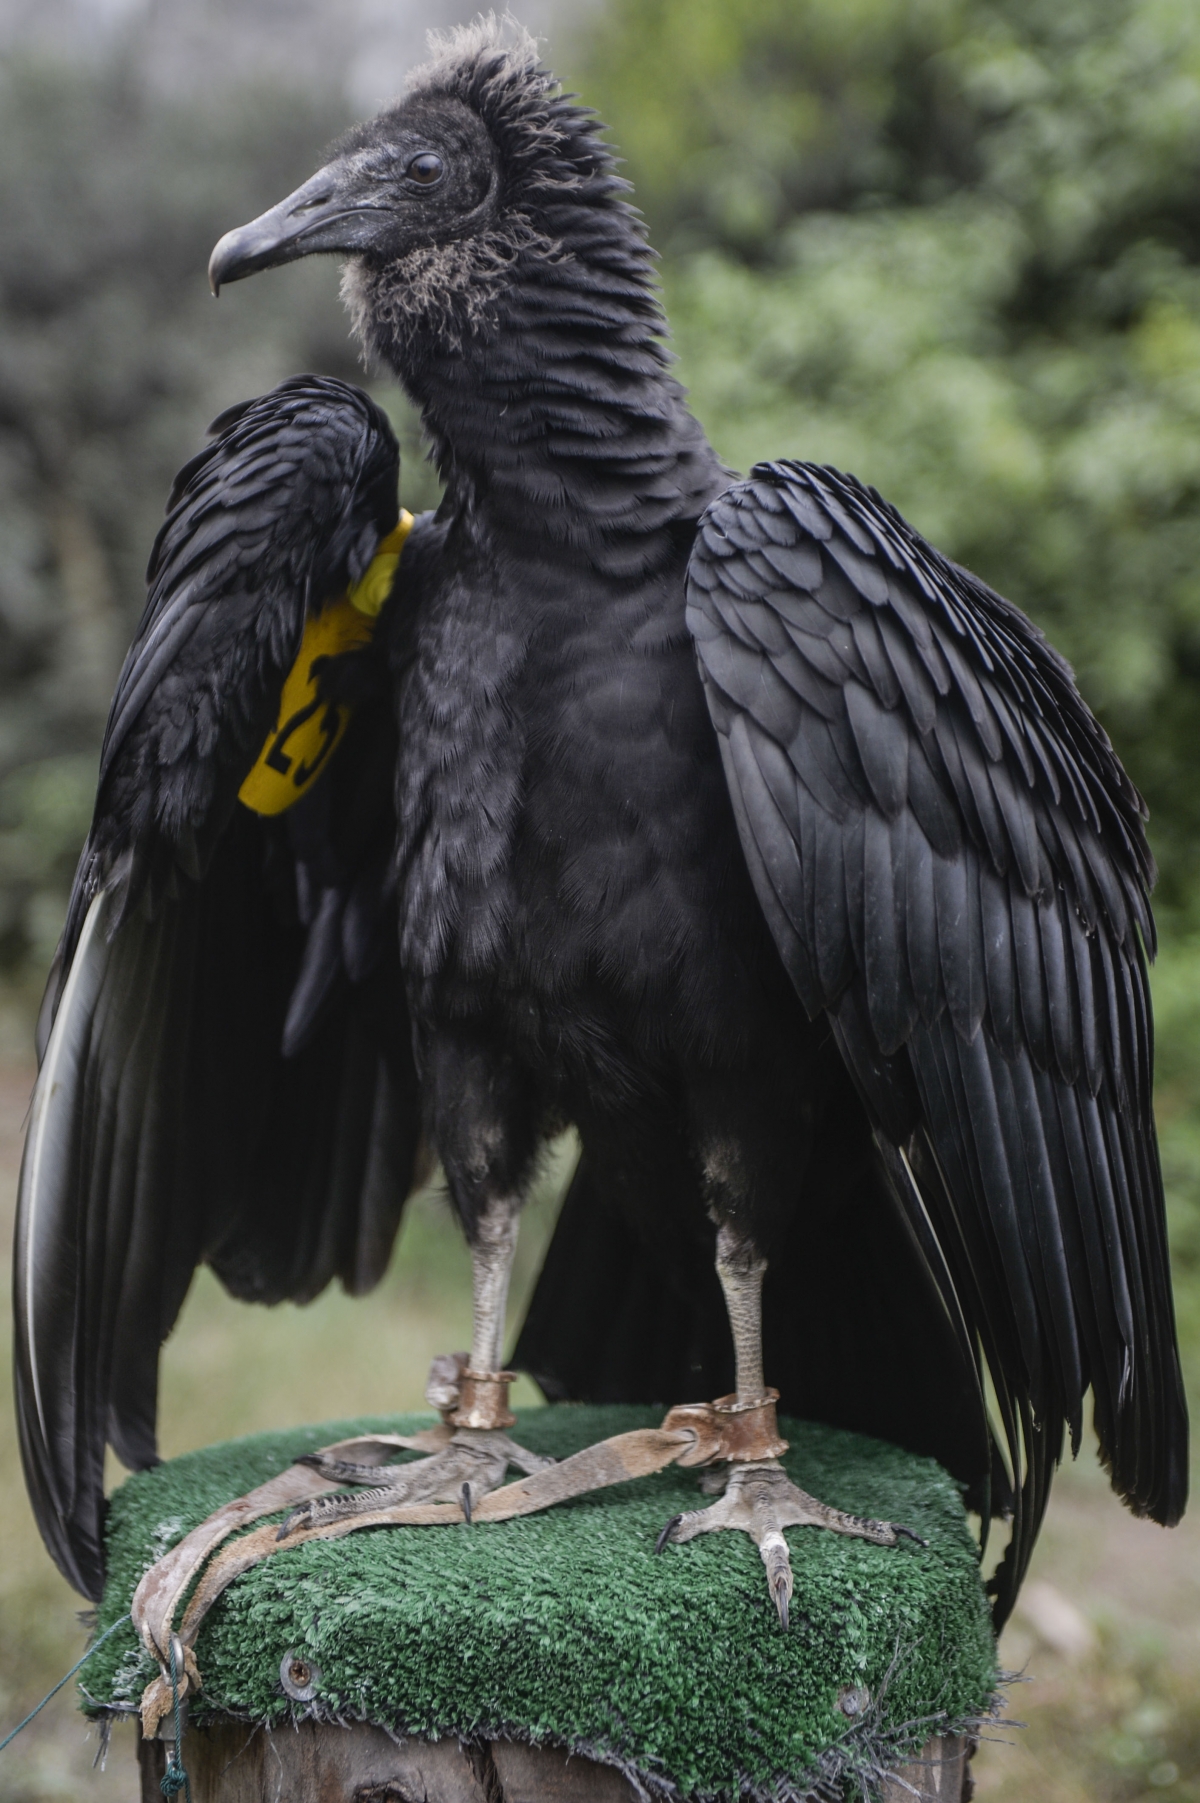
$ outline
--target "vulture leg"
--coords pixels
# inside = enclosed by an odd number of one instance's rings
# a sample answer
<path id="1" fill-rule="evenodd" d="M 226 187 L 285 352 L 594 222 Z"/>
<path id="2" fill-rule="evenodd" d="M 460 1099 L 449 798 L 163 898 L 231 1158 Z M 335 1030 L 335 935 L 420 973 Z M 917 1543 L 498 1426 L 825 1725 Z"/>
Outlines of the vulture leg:
<path id="1" fill-rule="evenodd" d="M 719 1529 L 737 1529 L 749 1534 L 758 1546 L 782 1629 L 787 1630 L 793 1580 L 784 1528 L 809 1525 L 893 1547 L 901 1537 L 920 1538 L 903 1526 L 862 1518 L 824 1504 L 791 1482 L 776 1456 L 787 1447 L 778 1436 L 774 1418 L 777 1392 L 766 1387 L 763 1370 L 761 1292 L 767 1264 L 752 1241 L 723 1224 L 717 1237 L 717 1271 L 726 1299 L 735 1350 L 736 1392 L 711 1406 L 720 1428 L 725 1466 L 724 1494 L 713 1505 L 674 1517 L 661 1532 L 655 1550 Z M 710 1468 L 701 1485 L 711 1491 L 718 1471 Z"/>
<path id="2" fill-rule="evenodd" d="M 528 1475 L 554 1462 L 519 1445 L 504 1430 L 516 1421 L 507 1406 L 507 1393 L 514 1374 L 501 1369 L 506 1306 L 517 1235 L 519 1201 L 503 1198 L 492 1202 L 477 1218 L 472 1238 L 473 1324 L 471 1355 L 444 1355 L 434 1360 L 425 1394 L 452 1432 L 445 1447 L 418 1461 L 387 1467 L 360 1465 L 312 1454 L 302 1460 L 332 1482 L 369 1486 L 352 1495 L 316 1498 L 294 1509 L 279 1528 L 280 1541 L 299 1527 L 311 1528 L 394 1505 L 458 1501 L 469 1523 L 475 1503 L 502 1484 L 510 1464 Z"/>

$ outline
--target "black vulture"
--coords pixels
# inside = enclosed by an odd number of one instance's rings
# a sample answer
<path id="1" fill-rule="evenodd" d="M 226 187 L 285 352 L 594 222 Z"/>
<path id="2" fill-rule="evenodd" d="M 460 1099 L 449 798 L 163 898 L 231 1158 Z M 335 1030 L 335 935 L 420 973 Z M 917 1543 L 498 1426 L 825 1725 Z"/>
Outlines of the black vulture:
<path id="1" fill-rule="evenodd" d="M 778 1464 L 774 1407 L 880 1435 L 942 1460 L 984 1516 L 1012 1512 L 1013 1536 L 993 1586 L 1001 1621 L 1022 1578 L 1066 1434 L 1077 1448 L 1087 1390 L 1112 1485 L 1134 1511 L 1171 1524 L 1185 1506 L 1187 1439 L 1151 1100 L 1149 856 L 1142 803 L 1062 660 L 1018 609 L 928 545 L 875 491 L 832 469 L 784 460 L 736 478 L 716 458 L 672 374 L 651 250 L 596 117 L 558 89 L 525 36 L 486 22 L 444 38 L 398 104 L 348 134 L 309 182 L 214 249 L 213 289 L 309 254 L 338 254 L 357 335 L 418 406 L 446 493 L 414 528 L 370 649 L 339 658 L 322 694 L 358 698 L 345 739 L 296 811 L 264 823 L 236 802 L 310 615 L 357 576 L 393 524 L 384 429 L 367 401 L 301 379 L 287 431 L 269 397 L 260 456 L 252 405 L 184 475 L 151 571 L 151 603 L 114 706 L 92 839 L 76 887 L 22 1191 L 18 1384 L 27 1470 L 51 1550 L 84 1589 L 99 1582 L 100 1456 L 106 1431 L 129 1463 L 153 1457 L 154 1356 L 202 1256 L 243 1294 L 308 1294 L 329 1275 L 377 1271 L 417 1152 L 417 1110 L 474 1253 L 476 1312 L 469 1369 L 448 1368 L 443 1397 L 464 1449 L 506 1426 L 502 1329 L 517 1217 L 548 1136 L 573 1122 L 584 1148 L 514 1358 L 555 1397 L 673 1401 L 711 1395 L 730 1474 L 720 1501 L 666 1526 L 669 1539 L 728 1524 L 753 1531 L 784 1623 L 790 1582 L 782 1527 L 807 1520 L 892 1544 L 900 1528 L 841 1515 L 790 1486 Z M 283 932 L 267 924 L 268 890 L 300 876 L 300 913 Z M 374 1497 L 307 1504 L 309 1520 L 351 1515 Z M 217 467 L 224 501 L 208 510 L 204 472 Z"/>

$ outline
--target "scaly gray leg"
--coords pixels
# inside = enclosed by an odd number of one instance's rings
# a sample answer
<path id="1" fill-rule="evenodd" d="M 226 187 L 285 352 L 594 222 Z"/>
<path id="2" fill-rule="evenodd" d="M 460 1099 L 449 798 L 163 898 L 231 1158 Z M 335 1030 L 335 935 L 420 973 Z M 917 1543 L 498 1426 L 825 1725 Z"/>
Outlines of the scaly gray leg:
<path id="1" fill-rule="evenodd" d="M 758 1546 L 782 1629 L 787 1630 L 793 1579 L 784 1528 L 813 1526 L 892 1547 L 902 1536 L 919 1541 L 920 1537 L 905 1527 L 855 1516 L 820 1502 L 791 1482 L 776 1456 L 787 1444 L 778 1440 L 774 1411 L 776 1394 L 764 1384 L 761 1324 L 761 1291 L 767 1264 L 754 1247 L 723 1225 L 717 1238 L 717 1271 L 725 1295 L 735 1348 L 736 1391 L 712 1406 L 730 1460 L 724 1493 L 715 1504 L 671 1518 L 657 1540 L 656 1551 L 718 1529 L 738 1529 L 749 1534 Z M 719 1471 L 711 1466 L 700 1480 L 711 1492 Z"/>
<path id="2" fill-rule="evenodd" d="M 458 1501 L 468 1522 L 476 1502 L 503 1483 L 509 1464 L 529 1475 L 554 1462 L 519 1446 L 504 1430 L 516 1420 L 507 1409 L 507 1391 L 513 1375 L 501 1369 L 506 1306 L 517 1237 L 518 1200 L 506 1198 L 492 1205 L 479 1220 L 472 1248 L 473 1330 L 469 1362 L 459 1354 L 434 1359 L 426 1396 L 455 1431 L 445 1448 L 426 1458 L 399 1466 L 373 1467 L 310 1455 L 304 1460 L 331 1481 L 370 1486 L 354 1495 L 314 1499 L 291 1511 L 278 1532 L 282 1541 L 298 1526 L 316 1526 L 398 1503 Z"/>

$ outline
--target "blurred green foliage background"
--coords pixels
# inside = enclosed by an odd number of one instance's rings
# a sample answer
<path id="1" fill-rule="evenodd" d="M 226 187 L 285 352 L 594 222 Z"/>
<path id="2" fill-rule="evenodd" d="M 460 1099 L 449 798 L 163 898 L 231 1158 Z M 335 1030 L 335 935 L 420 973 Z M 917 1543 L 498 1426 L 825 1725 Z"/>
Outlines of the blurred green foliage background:
<path id="1" fill-rule="evenodd" d="M 699 416 L 732 468 L 786 455 L 834 463 L 873 483 L 934 541 L 1028 609 L 1068 656 L 1151 807 L 1164 947 L 1158 968 L 1159 1102 L 1183 1336 L 1193 1395 L 1200 1395 L 1200 7 L 1186 0 L 560 0 L 546 57 L 609 123 L 656 244 L 682 372 Z M 146 80 L 133 30 L 86 63 L 15 50 L 0 58 L 0 974 L 23 1020 L 50 958 L 86 823 L 108 696 L 143 600 L 141 574 L 171 478 L 219 409 L 304 367 L 361 380 L 328 265 L 303 264 L 210 301 L 203 274 L 211 243 L 302 180 L 356 109 L 338 87 L 228 84 L 193 94 Z M 1023 1765 L 982 1767 L 980 1794 L 1048 1802 L 1200 1797 L 1200 1538 L 1167 1583 L 1157 1629 L 1130 1638 L 1137 1605 L 1101 1588 L 1094 1648 L 1012 1712 L 1032 1720 Z M 344 1383 L 362 1384 L 397 1309 L 419 1354 L 447 1344 L 466 1281 L 433 1214 L 417 1216 L 385 1289 L 367 1305 L 326 1298 L 304 1319 L 239 1415 L 222 1386 L 235 1344 L 241 1369 L 266 1356 L 261 1315 L 223 1309 L 213 1284 L 201 1283 L 167 1358 L 171 1449 L 317 1407 L 287 1359 L 312 1354 Z M 1109 1498 L 1074 1476 L 1044 1554 L 1057 1573 L 1092 1549 L 1085 1590 L 1107 1558 L 1146 1546 Z M 60 1630 L 43 1625 L 55 1582 L 15 1570 L 0 1585 L 0 1612 L 37 1656 L 0 1658 L 5 1712 L 69 1650 Z M 405 503 L 426 506 L 436 494 L 411 413 L 387 383 L 371 382 L 402 431 Z M 0 1798 L 59 1795 L 56 1777 L 4 1778 Z M 1115 1519 L 1126 1539 L 1104 1556 L 1100 1539 Z M 411 1370 L 393 1400 L 415 1401 Z"/>

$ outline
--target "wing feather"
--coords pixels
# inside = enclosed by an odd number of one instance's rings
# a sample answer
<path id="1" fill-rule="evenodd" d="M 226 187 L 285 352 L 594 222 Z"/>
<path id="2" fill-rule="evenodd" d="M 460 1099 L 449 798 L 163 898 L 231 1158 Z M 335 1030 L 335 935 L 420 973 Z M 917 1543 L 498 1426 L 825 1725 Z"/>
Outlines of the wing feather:
<path id="1" fill-rule="evenodd" d="M 267 822 L 237 804 L 236 793 L 269 731 L 306 616 L 356 579 L 397 516 L 397 447 L 383 414 L 357 389 L 307 376 L 223 417 L 216 440 L 181 472 L 150 565 L 147 610 L 119 680 L 105 742 L 96 807 L 44 1016 L 52 1022 L 33 1101 L 19 1192 L 16 1243 L 16 1394 L 23 1461 L 40 1528 L 61 1570 L 88 1596 L 101 1594 L 104 1443 L 135 1468 L 155 1460 L 158 1354 L 203 1258 L 239 1293 L 269 1299 L 313 1296 L 334 1276 L 359 1289 L 381 1274 L 417 1154 L 416 1086 L 383 875 L 394 840 L 395 731 L 388 694 L 367 680 L 339 754 L 293 813 Z M 355 896 L 356 985 L 342 951 L 351 896 Z M 316 881 L 323 903 L 305 921 L 298 900 Z"/>
<path id="2" fill-rule="evenodd" d="M 827 468 L 763 464 L 709 507 L 689 565 L 688 614 L 752 877 L 808 1011 L 829 1013 L 842 1054 L 876 1124 L 914 1179 L 906 1185 L 888 1163 L 902 1207 L 917 1194 L 965 1323 L 991 1369 L 1015 1487 L 1014 1537 L 997 1579 L 997 1616 L 1006 1611 L 1024 1572 L 1066 1430 L 1077 1444 L 1089 1385 L 1102 1449 L 1116 1488 L 1136 1511 L 1173 1522 L 1186 1500 L 1186 1421 L 1170 1297 L 1163 1202 L 1151 1110 L 1152 1038 L 1144 953 L 1154 950 L 1143 805 L 1061 659 L 1017 609 L 934 551 L 875 493 Z M 725 623 L 732 603 L 757 652 Z"/>

